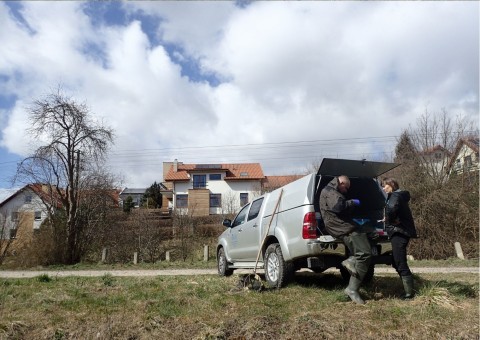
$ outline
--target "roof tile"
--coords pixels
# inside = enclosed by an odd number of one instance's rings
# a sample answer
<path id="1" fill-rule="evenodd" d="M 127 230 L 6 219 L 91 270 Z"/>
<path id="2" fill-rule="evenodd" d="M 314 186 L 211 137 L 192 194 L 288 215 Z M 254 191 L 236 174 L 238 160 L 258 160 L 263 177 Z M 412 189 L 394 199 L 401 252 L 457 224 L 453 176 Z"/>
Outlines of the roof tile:
<path id="1" fill-rule="evenodd" d="M 178 163 L 177 168 L 177 172 L 173 172 L 173 165 L 171 165 L 167 174 L 164 179 L 166 181 L 186 181 L 190 180 L 189 173 L 202 172 L 207 172 L 211 173 L 216 171 L 221 172 L 225 172 L 225 180 L 260 180 L 265 177 L 262 169 L 259 163 L 239 163 L 210 165 L 206 164 L 199 165 L 197 164 L 188 164 Z"/>

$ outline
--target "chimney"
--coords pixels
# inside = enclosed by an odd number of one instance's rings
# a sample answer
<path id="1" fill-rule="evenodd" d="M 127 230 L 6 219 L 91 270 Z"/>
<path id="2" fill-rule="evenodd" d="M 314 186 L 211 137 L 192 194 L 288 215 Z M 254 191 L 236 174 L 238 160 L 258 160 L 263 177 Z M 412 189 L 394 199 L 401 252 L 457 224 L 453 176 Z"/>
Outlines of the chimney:
<path id="1" fill-rule="evenodd" d="M 178 160 L 176 159 L 174 159 L 173 166 L 173 171 L 176 173 L 178 170 Z"/>

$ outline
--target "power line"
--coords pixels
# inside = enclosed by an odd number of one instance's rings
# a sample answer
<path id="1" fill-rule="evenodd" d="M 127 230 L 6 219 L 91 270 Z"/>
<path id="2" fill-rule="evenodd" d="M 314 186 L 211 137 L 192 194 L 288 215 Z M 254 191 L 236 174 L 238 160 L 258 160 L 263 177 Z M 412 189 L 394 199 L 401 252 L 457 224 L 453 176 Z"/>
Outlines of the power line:
<path id="1" fill-rule="evenodd" d="M 373 140 L 379 139 L 396 140 L 399 136 L 383 136 L 379 137 L 364 137 L 346 138 L 330 139 L 310 140 L 302 141 L 280 142 L 258 143 L 237 144 L 223 145 L 197 146 L 174 147 L 166 148 L 144 149 L 131 149 L 117 150 L 120 152 L 114 152 L 115 155 L 121 155 L 122 152 L 129 153 L 131 152 L 135 154 L 141 152 L 175 151 L 204 149 L 233 148 L 250 148 L 254 147 L 263 149 L 284 147 L 285 145 L 289 145 L 292 147 L 298 146 L 298 144 L 304 144 L 305 146 L 321 144 L 342 143 L 350 142 L 363 143 L 371 142 Z"/>

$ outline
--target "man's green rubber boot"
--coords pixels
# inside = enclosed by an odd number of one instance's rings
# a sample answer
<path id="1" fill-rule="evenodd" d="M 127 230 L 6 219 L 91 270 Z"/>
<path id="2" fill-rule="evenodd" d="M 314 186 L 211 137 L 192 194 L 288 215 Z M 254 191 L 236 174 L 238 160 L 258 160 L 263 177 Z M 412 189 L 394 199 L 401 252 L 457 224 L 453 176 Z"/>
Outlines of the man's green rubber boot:
<path id="1" fill-rule="evenodd" d="M 365 302 L 361 297 L 358 290 L 362 281 L 357 278 L 351 275 L 348 287 L 343 291 L 349 296 L 351 300 L 358 304 L 365 304 Z"/>
<path id="2" fill-rule="evenodd" d="M 358 274 L 356 270 L 355 265 L 356 262 L 355 257 L 351 256 L 345 260 L 341 263 L 344 268 L 348 271 L 350 275 L 358 278 Z"/>

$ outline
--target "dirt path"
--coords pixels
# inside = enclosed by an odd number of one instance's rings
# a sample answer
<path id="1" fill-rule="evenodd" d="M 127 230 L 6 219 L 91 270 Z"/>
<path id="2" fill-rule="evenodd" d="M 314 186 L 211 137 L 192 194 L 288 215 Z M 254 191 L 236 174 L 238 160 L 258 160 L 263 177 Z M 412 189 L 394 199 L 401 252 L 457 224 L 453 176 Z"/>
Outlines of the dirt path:
<path id="1" fill-rule="evenodd" d="M 217 275 L 216 269 L 173 269 L 171 270 L 75 270 L 53 271 L 49 270 L 39 271 L 0 271 L 0 278 L 30 278 L 45 274 L 51 277 L 65 277 L 69 276 L 92 277 L 99 277 L 107 274 L 118 277 L 148 277 L 157 276 L 210 275 Z M 479 273 L 479 268 L 475 267 L 412 267 L 412 272 L 417 273 Z M 386 267 L 377 267 L 375 270 L 375 275 L 388 274 L 395 274 L 395 269 Z M 234 273 L 239 274 L 251 273 L 251 270 L 238 270 Z M 332 268 L 325 272 L 329 273 L 337 270 Z"/>

